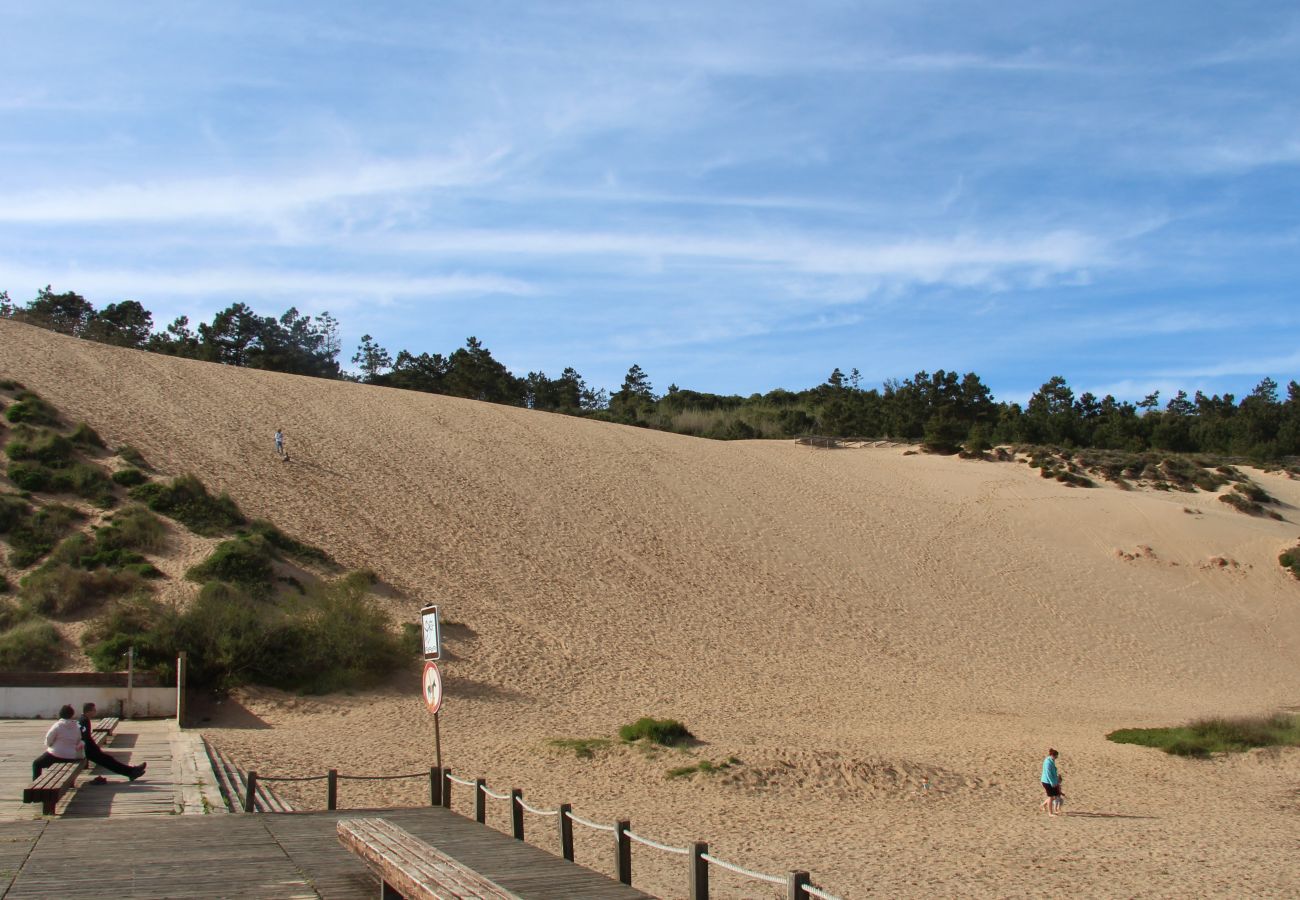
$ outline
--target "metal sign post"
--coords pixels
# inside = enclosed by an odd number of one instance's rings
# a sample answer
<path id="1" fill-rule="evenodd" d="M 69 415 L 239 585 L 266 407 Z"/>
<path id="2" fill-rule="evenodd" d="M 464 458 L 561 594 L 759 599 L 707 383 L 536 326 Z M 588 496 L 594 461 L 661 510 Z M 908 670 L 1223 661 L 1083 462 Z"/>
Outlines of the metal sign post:
<path id="1" fill-rule="evenodd" d="M 421 626 L 423 655 L 426 662 L 423 677 L 423 690 L 425 702 L 434 716 L 434 732 L 436 767 L 442 772 L 442 760 L 439 711 L 442 701 L 442 685 L 441 676 L 435 661 L 441 658 L 441 644 L 439 610 L 437 605 L 428 605 L 421 608 Z"/>
<path id="2" fill-rule="evenodd" d="M 438 768 L 442 768 L 439 713 L 443 697 L 443 689 L 441 675 L 436 662 L 430 660 L 425 663 L 422 680 L 423 695 L 427 706 L 434 715 L 435 746 L 436 764 Z"/>

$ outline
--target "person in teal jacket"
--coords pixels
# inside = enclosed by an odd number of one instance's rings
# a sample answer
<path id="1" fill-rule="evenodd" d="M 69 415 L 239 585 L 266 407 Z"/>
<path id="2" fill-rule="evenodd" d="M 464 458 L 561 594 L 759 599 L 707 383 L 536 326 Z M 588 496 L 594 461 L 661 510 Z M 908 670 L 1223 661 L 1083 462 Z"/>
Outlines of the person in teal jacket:
<path id="1" fill-rule="evenodd" d="M 1048 750 L 1048 755 L 1044 758 L 1042 766 L 1041 782 L 1046 794 L 1046 796 L 1039 807 L 1046 809 L 1049 815 L 1056 816 L 1061 812 L 1062 801 L 1061 796 L 1061 777 L 1057 765 L 1058 751 L 1054 748 Z"/>

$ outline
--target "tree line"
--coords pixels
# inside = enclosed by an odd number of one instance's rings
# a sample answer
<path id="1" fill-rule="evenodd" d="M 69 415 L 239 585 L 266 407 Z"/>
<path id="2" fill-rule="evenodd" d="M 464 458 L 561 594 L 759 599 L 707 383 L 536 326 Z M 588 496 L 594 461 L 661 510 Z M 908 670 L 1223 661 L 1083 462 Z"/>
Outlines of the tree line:
<path id="1" fill-rule="evenodd" d="M 75 292 L 54 293 L 48 286 L 21 306 L 0 291 L 0 316 L 89 340 L 185 358 L 476 399 L 718 439 L 779 438 L 811 434 L 919 441 L 937 450 L 982 449 L 1002 443 L 1141 451 L 1199 452 L 1274 460 L 1300 454 L 1300 386 L 1293 378 L 1283 391 L 1273 378 L 1264 378 L 1246 397 L 1179 392 L 1162 405 L 1157 391 L 1136 403 L 1086 393 L 1076 396 L 1063 376 L 1050 377 L 1024 404 L 996 400 L 977 374 L 938 370 L 864 389 L 858 370 L 834 370 L 823 384 L 798 391 L 781 389 L 744 396 L 699 392 L 671 385 L 660 395 L 640 366 L 632 364 L 617 392 L 589 386 L 573 366 L 553 378 L 538 370 L 517 377 L 474 336 L 449 354 L 401 351 L 394 356 L 366 334 L 351 359 L 355 372 L 342 369 L 338 321 L 326 311 L 312 317 L 291 308 L 279 317 L 260 315 L 244 303 L 235 303 L 194 327 L 184 315 L 156 332 L 151 313 L 135 300 L 110 304 L 99 310 Z"/>

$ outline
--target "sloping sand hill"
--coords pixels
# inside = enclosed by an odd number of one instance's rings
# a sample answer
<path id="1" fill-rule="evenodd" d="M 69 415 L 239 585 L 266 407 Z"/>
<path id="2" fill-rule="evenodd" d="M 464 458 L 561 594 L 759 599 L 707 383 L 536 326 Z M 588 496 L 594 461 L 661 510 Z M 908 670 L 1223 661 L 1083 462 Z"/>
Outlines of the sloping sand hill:
<path id="1" fill-rule="evenodd" d="M 110 348 L 0 321 L 0 376 L 17 378 L 115 443 L 132 443 L 168 475 L 189 471 L 353 567 L 368 566 L 405 593 L 403 617 L 434 601 L 452 621 L 443 730 L 446 765 L 502 789 L 518 785 L 537 806 L 569 801 L 590 819 L 630 818 L 636 831 L 674 844 L 707 839 L 716 855 L 769 873 L 804 867 L 835 894 L 1287 895 L 1300 890 L 1300 750 L 1266 751 L 1204 763 L 1104 740 L 1114 727 L 1180 723 L 1192 717 L 1300 708 L 1300 585 L 1276 565 L 1277 553 L 1300 538 L 1300 482 L 1257 472 L 1254 478 L 1283 503 L 1284 522 L 1246 517 L 1209 495 L 1069 489 L 1019 465 L 908 455 L 897 449 L 817 450 L 783 442 L 721 443 L 461 400 L 198 363 Z M 432 728 L 413 673 L 370 695 L 299 698 L 254 690 L 213 720 L 211 735 L 245 765 L 276 774 L 416 772 L 432 763 Z M 617 745 L 586 760 L 548 748 L 549 738 L 605 737 L 643 714 L 683 719 L 702 743 L 653 757 Z M 685 894 L 683 861 L 637 847 L 634 883 L 668 897 Z M 1048 745 L 1060 748 L 1070 816 L 1051 820 L 1039 813 L 1038 765 Z M 421 801 L 420 782 L 344 783 L 344 805 Z M 609 871 L 608 835 L 579 832 L 578 860 Z M 669 767 L 736 756 L 741 763 L 720 774 L 666 779 Z M 719 874 L 717 896 L 765 896 L 757 883 Z M 293 462 L 282 465 L 271 449 L 274 429 L 283 426 Z M 289 791 L 301 803 L 323 805 L 322 786 Z M 551 819 L 530 822 L 549 847 Z M 493 804 L 490 821 L 504 828 L 504 804 Z"/>

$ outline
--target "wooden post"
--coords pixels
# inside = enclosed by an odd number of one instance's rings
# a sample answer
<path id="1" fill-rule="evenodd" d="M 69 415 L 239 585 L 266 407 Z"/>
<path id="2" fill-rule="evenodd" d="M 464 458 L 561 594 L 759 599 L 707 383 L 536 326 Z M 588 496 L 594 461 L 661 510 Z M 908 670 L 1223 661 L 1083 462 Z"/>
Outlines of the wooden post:
<path id="1" fill-rule="evenodd" d="M 434 719 L 435 757 L 435 765 L 441 769 L 443 763 L 440 733 L 440 713 L 434 712 Z"/>
<path id="2" fill-rule="evenodd" d="M 329 769 L 327 781 L 327 809 L 332 811 L 337 809 L 337 789 L 338 773 L 336 769 Z"/>
<path id="3" fill-rule="evenodd" d="M 133 681 L 134 659 L 134 648 L 132 644 L 127 650 L 128 668 L 127 695 L 123 717 L 130 717 L 133 713 L 134 709 L 133 700 Z"/>
<path id="4" fill-rule="evenodd" d="M 430 783 L 430 800 L 431 806 L 442 806 L 442 798 L 443 780 L 442 771 L 440 766 L 431 766 L 429 775 Z"/>
<path id="5" fill-rule="evenodd" d="M 256 771 L 252 770 L 247 774 L 246 794 L 244 806 L 244 811 L 250 813 L 255 810 L 256 795 L 255 795 L 258 777 Z"/>
<path id="6" fill-rule="evenodd" d="M 568 861 L 573 862 L 574 858 L 573 824 L 570 817 L 572 806 L 568 803 L 562 803 L 559 807 L 558 819 L 559 835 L 563 858 Z"/>
<path id="7" fill-rule="evenodd" d="M 187 651 L 180 651 L 177 662 L 177 725 L 178 729 L 184 729 L 184 711 L 186 664 Z"/>
<path id="8" fill-rule="evenodd" d="M 442 769 L 442 783 L 441 804 L 443 808 L 450 809 L 451 805 L 451 793 L 452 785 L 450 769 Z"/>
<path id="9" fill-rule="evenodd" d="M 523 793 L 520 788 L 513 788 L 510 793 L 510 798 L 512 829 L 512 835 L 516 840 L 524 841 L 524 811 L 521 804 Z"/>
<path id="10" fill-rule="evenodd" d="M 485 812 L 486 800 L 485 790 L 486 784 L 485 779 L 478 777 L 475 781 L 475 792 L 474 805 L 475 819 L 479 824 L 484 824 L 486 820 L 486 810 Z"/>
<path id="11" fill-rule="evenodd" d="M 808 893 L 803 889 L 810 884 L 810 873 L 806 871 L 793 871 L 788 874 L 786 900 L 810 900 Z"/>
<path id="12" fill-rule="evenodd" d="M 694 842 L 691 846 L 689 874 L 689 900 L 708 900 L 709 892 L 709 882 L 708 863 L 703 857 L 707 854 L 709 845 L 705 842 Z"/>
<path id="13" fill-rule="evenodd" d="M 624 884 L 631 885 L 631 842 L 627 835 L 630 825 L 629 820 L 618 820 L 615 826 L 615 869 L 618 880 Z"/>

